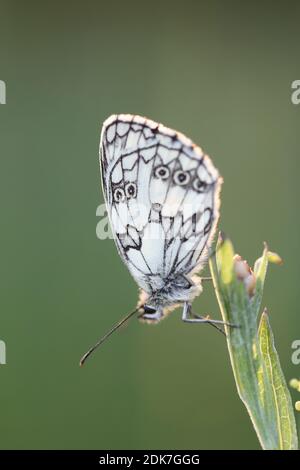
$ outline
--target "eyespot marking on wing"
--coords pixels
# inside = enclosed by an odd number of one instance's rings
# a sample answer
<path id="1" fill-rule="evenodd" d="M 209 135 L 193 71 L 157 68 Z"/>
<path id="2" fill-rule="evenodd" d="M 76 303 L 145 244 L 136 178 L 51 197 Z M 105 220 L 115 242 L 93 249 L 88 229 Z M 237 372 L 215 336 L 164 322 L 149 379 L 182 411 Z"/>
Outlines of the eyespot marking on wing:
<path id="1" fill-rule="evenodd" d="M 173 175 L 173 181 L 175 185 L 183 186 L 187 186 L 189 183 L 191 178 L 189 172 L 181 170 L 176 170 Z"/>
<path id="2" fill-rule="evenodd" d="M 137 188 L 136 184 L 132 182 L 127 182 L 125 186 L 125 192 L 127 199 L 134 198 L 136 197 L 137 193 Z"/>

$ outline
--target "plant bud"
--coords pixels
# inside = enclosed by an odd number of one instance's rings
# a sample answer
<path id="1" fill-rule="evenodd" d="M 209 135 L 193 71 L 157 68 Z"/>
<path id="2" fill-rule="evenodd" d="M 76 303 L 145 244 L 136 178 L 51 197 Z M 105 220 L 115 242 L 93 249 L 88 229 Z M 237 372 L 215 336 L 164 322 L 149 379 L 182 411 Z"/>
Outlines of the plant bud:
<path id="1" fill-rule="evenodd" d="M 250 297 L 254 295 L 256 283 L 256 279 L 254 274 L 246 261 L 242 259 L 243 258 L 239 255 L 237 253 L 234 257 L 234 268 L 237 278 L 244 283 L 247 292 Z"/>

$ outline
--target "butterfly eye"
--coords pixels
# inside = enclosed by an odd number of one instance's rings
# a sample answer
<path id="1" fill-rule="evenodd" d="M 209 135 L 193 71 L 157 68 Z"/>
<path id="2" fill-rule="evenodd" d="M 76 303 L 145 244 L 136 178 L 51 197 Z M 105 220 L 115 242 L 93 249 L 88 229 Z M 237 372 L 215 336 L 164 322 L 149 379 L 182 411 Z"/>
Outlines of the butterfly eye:
<path id="1" fill-rule="evenodd" d="M 136 197 L 136 185 L 133 183 L 127 183 L 125 187 L 125 191 L 127 198 L 132 198 Z"/>
<path id="2" fill-rule="evenodd" d="M 204 193 L 206 191 L 208 184 L 206 182 L 202 181 L 198 178 L 196 178 L 193 182 L 193 187 L 196 191 L 200 193 Z"/>
<path id="3" fill-rule="evenodd" d="M 143 310 L 144 308 L 144 313 L 149 314 L 154 314 L 156 313 L 156 309 L 150 306 L 146 305 L 144 305 Z"/>
<path id="4" fill-rule="evenodd" d="M 190 179 L 190 177 L 189 173 L 184 171 L 179 170 L 175 172 L 173 176 L 174 183 L 180 186 L 184 186 L 189 183 Z"/>
<path id="5" fill-rule="evenodd" d="M 170 173 L 170 171 L 168 167 L 163 165 L 159 165 L 161 166 L 157 166 L 154 170 L 154 175 L 155 177 L 160 179 L 165 180 L 169 177 Z"/>
<path id="6" fill-rule="evenodd" d="M 125 197 L 125 193 L 123 189 L 119 187 L 120 188 L 116 188 L 114 192 L 114 201 L 116 202 L 120 202 L 124 201 Z"/>

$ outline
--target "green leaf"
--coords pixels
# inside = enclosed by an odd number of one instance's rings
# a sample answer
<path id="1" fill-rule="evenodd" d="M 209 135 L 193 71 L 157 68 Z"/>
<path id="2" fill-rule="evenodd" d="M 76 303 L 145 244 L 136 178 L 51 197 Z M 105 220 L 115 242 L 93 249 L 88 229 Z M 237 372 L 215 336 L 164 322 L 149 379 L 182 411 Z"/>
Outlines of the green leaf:
<path id="1" fill-rule="evenodd" d="M 227 239 L 222 242 L 222 257 L 218 257 L 219 263 L 220 269 L 220 273 L 223 283 L 226 285 L 232 282 L 233 276 L 233 257 L 234 255 L 233 246 L 230 240 L 228 239 Z"/>
<path id="2" fill-rule="evenodd" d="M 256 285 L 255 292 L 253 300 L 253 309 L 255 313 L 255 318 L 257 319 L 260 313 L 263 294 L 264 285 L 269 261 L 268 254 L 268 250 L 266 244 L 265 246 L 262 257 L 256 260 L 254 267 L 254 273 L 256 277 Z"/>
<path id="3" fill-rule="evenodd" d="M 270 325 L 267 313 L 264 311 L 261 317 L 258 333 L 259 337 L 261 354 L 265 364 L 264 374 L 260 378 L 262 387 L 267 381 L 271 386 L 271 390 L 269 395 L 270 401 L 269 406 L 272 406 L 275 413 L 275 420 L 279 443 L 279 448 L 283 450 L 297 450 L 298 444 L 297 433 L 291 397 L 282 372 L 277 351 L 274 344 L 274 337 Z"/>
<path id="4" fill-rule="evenodd" d="M 264 286 L 268 265 L 269 262 L 276 264 L 282 264 L 282 260 L 278 254 L 269 251 L 266 243 L 265 245 L 262 257 L 256 260 L 254 267 L 254 272 L 256 279 L 256 286 L 255 293 L 253 301 L 253 307 L 256 312 L 256 318 L 258 318 L 260 312 L 263 293 Z"/>

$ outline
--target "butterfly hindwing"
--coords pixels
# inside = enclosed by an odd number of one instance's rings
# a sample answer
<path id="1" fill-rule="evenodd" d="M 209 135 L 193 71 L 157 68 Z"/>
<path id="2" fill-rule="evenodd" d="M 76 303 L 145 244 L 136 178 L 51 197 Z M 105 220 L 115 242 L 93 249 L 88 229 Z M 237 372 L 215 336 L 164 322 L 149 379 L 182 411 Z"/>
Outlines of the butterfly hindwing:
<path id="1" fill-rule="evenodd" d="M 131 115 L 113 115 L 103 123 L 100 146 L 100 158 L 103 189 L 113 233 L 119 252 L 139 286 L 148 292 L 161 288 L 169 274 L 175 271 L 186 275 L 199 270 L 203 264 L 214 234 L 219 214 L 219 194 L 221 183 L 221 178 L 209 158 L 191 141 L 183 135 L 145 118 Z"/>

